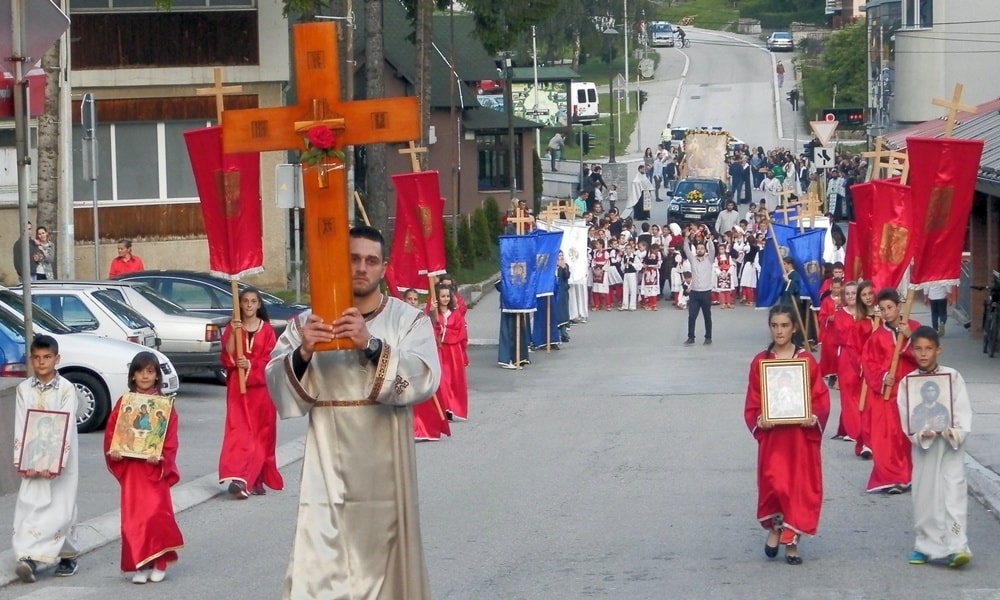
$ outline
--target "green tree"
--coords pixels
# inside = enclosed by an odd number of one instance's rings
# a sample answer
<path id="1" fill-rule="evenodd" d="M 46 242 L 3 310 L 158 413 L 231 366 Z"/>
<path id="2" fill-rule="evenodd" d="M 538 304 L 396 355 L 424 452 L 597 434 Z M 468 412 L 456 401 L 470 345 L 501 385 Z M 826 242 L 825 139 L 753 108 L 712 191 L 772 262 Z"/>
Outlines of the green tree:
<path id="1" fill-rule="evenodd" d="M 458 254 L 458 249 L 455 242 L 454 235 L 454 226 L 450 223 L 446 223 L 444 228 L 445 236 L 445 241 L 444 246 L 446 262 L 446 267 L 449 272 L 454 272 L 460 266 Z"/>
<path id="2" fill-rule="evenodd" d="M 489 52 L 494 53 L 511 49 L 523 34 L 530 31 L 531 26 L 543 22 L 554 14 L 559 6 L 561 0 L 515 0 L 507 2 L 498 2 L 494 0 L 465 0 L 463 4 L 467 10 L 473 14 L 476 34 Z"/>
<path id="3" fill-rule="evenodd" d="M 475 249 L 472 232 L 468 219 L 461 219 L 458 231 L 458 241 L 459 263 L 462 268 L 472 268 L 475 263 Z"/>
<path id="4" fill-rule="evenodd" d="M 498 244 L 498 237 L 503 234 L 503 225 L 501 212 L 498 203 L 494 197 L 488 196 L 483 204 L 483 210 L 487 218 L 490 232 L 490 238 L 493 245 Z"/>
<path id="5" fill-rule="evenodd" d="M 823 74 L 831 90 L 835 83 L 837 86 L 837 102 L 844 105 L 865 106 L 867 101 L 866 70 L 866 59 L 867 35 L 865 24 L 861 21 L 832 33 L 827 43 L 822 58 L 824 67 Z"/>
<path id="6" fill-rule="evenodd" d="M 475 209 L 473 214 L 471 226 L 476 256 L 477 259 L 489 259 L 492 255 L 492 248 L 491 235 L 488 221 L 484 209 L 480 207 Z"/>
<path id="7" fill-rule="evenodd" d="M 541 212 L 541 204 L 544 181 L 541 160 L 537 153 L 532 152 L 533 172 L 533 198 L 532 209 L 534 214 L 537 215 Z"/>

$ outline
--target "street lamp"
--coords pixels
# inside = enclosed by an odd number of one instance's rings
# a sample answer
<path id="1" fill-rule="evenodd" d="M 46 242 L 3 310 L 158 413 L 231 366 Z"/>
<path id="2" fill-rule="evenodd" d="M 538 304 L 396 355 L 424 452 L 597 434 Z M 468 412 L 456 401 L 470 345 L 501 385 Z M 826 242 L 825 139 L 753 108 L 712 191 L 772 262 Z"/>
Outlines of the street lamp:
<path id="1" fill-rule="evenodd" d="M 611 116 L 609 143 L 609 163 L 616 163 L 615 150 L 615 99 L 614 80 L 615 76 L 612 58 L 612 42 L 619 33 L 617 30 L 610 26 L 603 31 L 604 35 L 608 36 L 608 48 L 609 80 L 609 92 L 611 108 L 610 116 Z"/>

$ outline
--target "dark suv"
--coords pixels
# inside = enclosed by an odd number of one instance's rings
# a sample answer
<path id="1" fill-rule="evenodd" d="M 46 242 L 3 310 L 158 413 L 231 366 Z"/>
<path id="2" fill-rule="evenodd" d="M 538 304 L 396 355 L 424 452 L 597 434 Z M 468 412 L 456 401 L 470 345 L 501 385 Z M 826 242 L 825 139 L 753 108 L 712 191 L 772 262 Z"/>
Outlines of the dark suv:
<path id="1" fill-rule="evenodd" d="M 679 181 L 671 195 L 672 197 L 668 206 L 668 221 L 681 223 L 692 222 L 707 222 L 713 226 L 725 203 L 730 197 L 725 183 L 721 180 L 711 179 L 686 178 Z"/>

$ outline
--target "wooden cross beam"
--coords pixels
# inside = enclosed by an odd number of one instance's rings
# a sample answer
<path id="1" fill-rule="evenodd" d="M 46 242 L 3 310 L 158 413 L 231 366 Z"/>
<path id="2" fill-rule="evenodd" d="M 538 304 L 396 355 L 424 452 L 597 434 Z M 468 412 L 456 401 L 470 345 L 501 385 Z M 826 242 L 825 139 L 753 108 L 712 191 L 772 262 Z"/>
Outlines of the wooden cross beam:
<path id="1" fill-rule="evenodd" d="M 216 66 L 213 71 L 214 86 L 206 88 L 196 88 L 196 96 L 215 96 L 217 119 L 217 123 L 221 123 L 224 109 L 224 96 L 228 94 L 234 94 L 242 92 L 244 88 L 240 85 L 228 86 L 223 86 L 222 81 L 222 69 Z"/>
<path id="2" fill-rule="evenodd" d="M 574 201 L 572 199 L 564 201 L 559 201 L 557 205 L 562 213 L 564 214 L 566 219 L 572 221 L 577 217 L 578 210 Z"/>
<path id="3" fill-rule="evenodd" d="M 890 169 L 900 171 L 900 183 L 905 186 L 908 182 L 909 167 L 908 156 L 907 152 L 895 151 L 891 151 L 889 154 L 889 158 L 891 162 Z"/>
<path id="4" fill-rule="evenodd" d="M 418 156 L 418 154 L 427 153 L 428 149 L 425 147 L 418 147 L 412 139 L 408 144 L 408 148 L 399 149 L 398 152 L 401 155 L 410 155 L 411 169 L 414 172 L 422 172 Z"/>
<path id="5" fill-rule="evenodd" d="M 513 216 L 508 217 L 507 222 L 515 224 L 515 231 L 517 235 L 523 235 L 525 231 L 525 225 L 530 223 L 533 224 L 535 219 L 525 211 L 519 208 L 515 208 Z"/>
<path id="6" fill-rule="evenodd" d="M 350 145 L 403 142 L 420 139 L 420 116 L 417 97 L 408 97 L 344 101 L 339 96 L 339 66 L 336 22 L 324 21 L 294 25 L 296 105 L 268 108 L 224 111 L 222 115 L 223 151 L 227 153 L 306 150 L 303 132 L 318 126 L 337 131 L 334 150 Z M 305 233 L 311 283 L 311 302 L 313 311 L 329 324 L 353 304 L 350 259 L 348 204 L 345 168 L 333 170 L 327 185 L 323 185 L 323 166 L 320 177 L 304 177 L 305 201 Z M 317 349 L 323 350 L 350 349 L 353 345 L 347 340 L 338 339 Z"/>
<path id="7" fill-rule="evenodd" d="M 556 220 L 561 218 L 562 209 L 557 202 L 547 204 L 542 210 L 538 216 L 538 219 L 551 224 Z"/>
<path id="8" fill-rule="evenodd" d="M 943 137 L 949 138 L 953 136 L 954 127 L 958 124 L 957 117 L 959 111 L 968 112 L 975 112 L 978 107 L 961 104 L 961 98 L 964 87 L 962 83 L 956 83 L 953 91 L 953 95 L 951 101 L 937 98 L 932 99 L 932 104 L 936 106 L 940 106 L 948 109 L 948 114 L 945 118 L 946 122 Z"/>
<path id="9" fill-rule="evenodd" d="M 884 151 L 885 143 L 883 136 L 877 136 L 873 142 L 873 150 L 869 152 L 865 152 L 861 153 L 861 157 L 870 159 L 868 163 L 868 168 L 866 176 L 866 181 L 870 181 L 873 179 L 882 179 L 879 176 L 884 168 L 884 164 L 889 155 L 888 151 Z"/>

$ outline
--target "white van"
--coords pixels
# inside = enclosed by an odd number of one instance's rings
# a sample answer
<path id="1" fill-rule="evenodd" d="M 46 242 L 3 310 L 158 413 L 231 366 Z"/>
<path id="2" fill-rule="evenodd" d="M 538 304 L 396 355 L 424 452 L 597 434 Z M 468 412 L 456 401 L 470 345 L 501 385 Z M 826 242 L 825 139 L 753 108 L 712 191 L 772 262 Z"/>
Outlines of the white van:
<path id="1" fill-rule="evenodd" d="M 598 118 L 599 112 L 597 90 L 596 84 L 592 82 L 571 82 L 570 105 L 571 124 L 594 122 Z"/>

